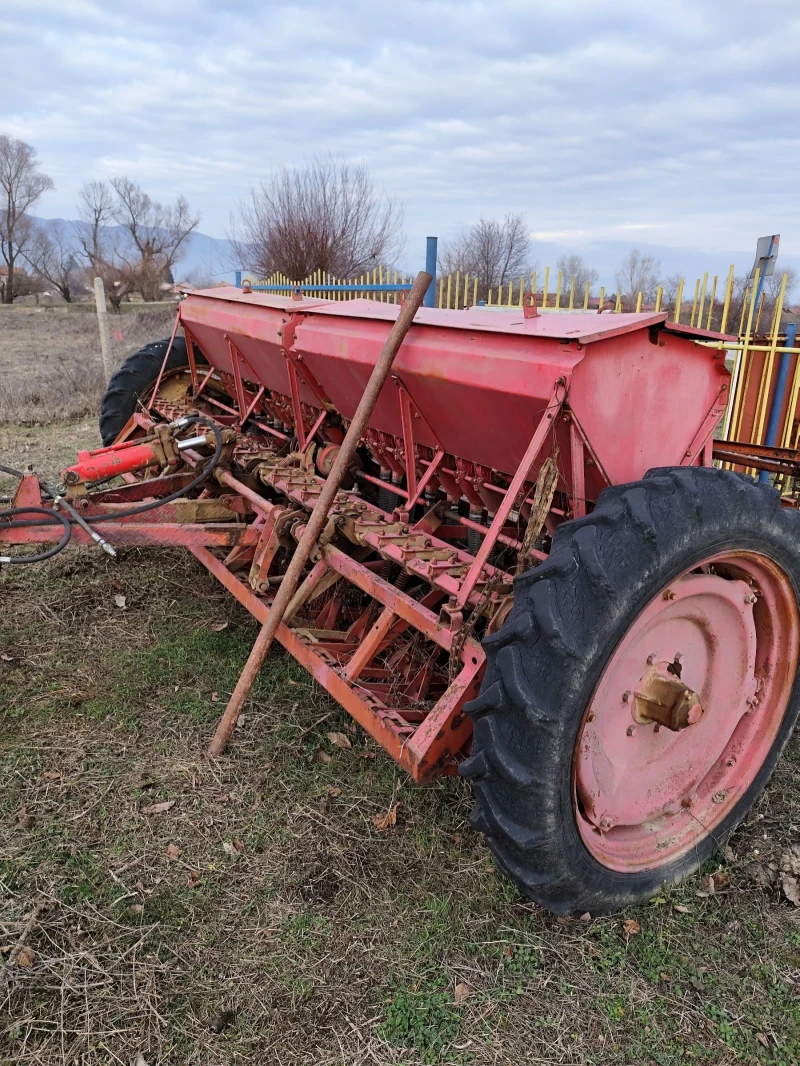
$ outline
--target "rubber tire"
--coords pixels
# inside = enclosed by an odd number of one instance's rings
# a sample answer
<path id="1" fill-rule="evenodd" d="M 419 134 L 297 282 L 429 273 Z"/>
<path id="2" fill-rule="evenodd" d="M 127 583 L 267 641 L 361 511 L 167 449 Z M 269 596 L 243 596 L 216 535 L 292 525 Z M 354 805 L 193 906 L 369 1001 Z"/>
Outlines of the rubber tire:
<path id="1" fill-rule="evenodd" d="M 473 782 L 476 803 L 470 820 L 483 833 L 498 864 L 530 898 L 557 914 L 607 914 L 652 897 L 665 884 L 692 874 L 741 821 L 766 784 L 791 733 L 800 711 L 800 684 L 796 676 L 785 714 L 773 745 L 754 782 L 721 824 L 673 861 L 651 871 L 620 873 L 601 865 L 582 843 L 573 808 L 572 759 L 580 724 L 605 665 L 634 620 L 649 601 L 674 580 L 709 556 L 727 549 L 755 550 L 777 562 L 790 578 L 796 597 L 800 586 L 800 514 L 781 507 L 778 491 L 744 476 L 711 468 L 668 468 L 649 471 L 643 480 L 605 490 L 590 516 L 560 525 L 547 561 L 515 579 L 513 607 L 504 628 L 484 641 L 488 665 L 479 697 L 464 708 L 474 722 L 473 750 L 459 771 Z"/>
<path id="2" fill-rule="evenodd" d="M 157 380 L 169 342 L 169 338 L 152 342 L 129 356 L 111 378 L 101 404 L 99 424 L 101 439 L 104 446 L 112 444 L 135 411 L 137 401 Z M 166 371 L 172 371 L 188 365 L 186 342 L 183 337 L 176 336 L 167 362 Z M 195 354 L 198 362 L 206 362 L 196 349 Z"/>

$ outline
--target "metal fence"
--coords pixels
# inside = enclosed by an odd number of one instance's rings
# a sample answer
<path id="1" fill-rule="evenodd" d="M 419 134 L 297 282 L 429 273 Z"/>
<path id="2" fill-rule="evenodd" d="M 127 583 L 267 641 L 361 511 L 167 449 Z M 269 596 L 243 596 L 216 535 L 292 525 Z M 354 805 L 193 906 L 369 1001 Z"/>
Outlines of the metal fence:
<path id="1" fill-rule="evenodd" d="M 550 311 L 595 310 L 615 312 L 652 310 L 669 312 L 674 321 L 722 332 L 735 325 L 729 321 L 733 305 L 734 268 L 731 264 L 727 277 L 722 282 L 719 276 L 706 273 L 695 281 L 691 303 L 687 297 L 691 287 L 682 277 L 674 289 L 668 292 L 660 285 L 651 293 L 622 294 L 601 287 L 594 293 L 589 282 L 581 283 L 549 268 L 489 287 L 478 276 L 458 271 L 436 279 L 435 306 L 447 309 L 462 309 L 479 304 L 494 307 L 521 307 L 524 293 L 536 293 L 537 308 Z M 414 277 L 389 267 L 378 266 L 373 269 L 350 278 L 341 278 L 320 270 L 301 280 L 294 280 L 278 272 L 265 279 L 249 279 L 239 270 L 236 275 L 237 287 L 247 282 L 254 291 L 280 294 L 301 291 L 306 295 L 335 300 L 346 300 L 370 295 L 382 302 L 398 302 L 401 293 L 410 289 Z M 762 300 L 756 325 L 758 331 L 764 304 Z M 742 309 L 746 303 L 746 295 L 741 301 Z"/>
<path id="2" fill-rule="evenodd" d="M 800 446 L 800 422 L 797 417 L 800 393 L 800 349 L 796 345 L 796 326 L 783 323 L 787 277 L 784 273 L 778 295 L 772 300 L 760 285 L 757 271 L 741 293 L 735 291 L 734 265 L 730 266 L 727 277 L 706 273 L 692 285 L 682 277 L 670 293 L 659 285 L 653 293 L 622 294 L 601 288 L 595 293 L 588 282 L 581 285 L 548 267 L 500 285 L 486 286 L 478 276 L 459 272 L 436 278 L 435 304 L 440 308 L 458 310 L 477 305 L 496 308 L 521 308 L 525 293 L 534 292 L 538 309 L 551 313 L 571 311 L 619 312 L 666 311 L 673 322 L 735 336 L 738 340 L 699 342 L 723 349 L 733 377 L 728 408 L 718 434 L 721 439 L 796 449 Z M 381 302 L 397 303 L 414 282 L 412 277 L 394 269 L 380 266 L 346 280 L 320 270 L 297 282 L 277 272 L 266 279 L 249 281 L 237 271 L 236 285 L 249 284 L 253 291 L 278 294 L 300 292 L 305 295 L 337 301 L 369 296 Z"/>

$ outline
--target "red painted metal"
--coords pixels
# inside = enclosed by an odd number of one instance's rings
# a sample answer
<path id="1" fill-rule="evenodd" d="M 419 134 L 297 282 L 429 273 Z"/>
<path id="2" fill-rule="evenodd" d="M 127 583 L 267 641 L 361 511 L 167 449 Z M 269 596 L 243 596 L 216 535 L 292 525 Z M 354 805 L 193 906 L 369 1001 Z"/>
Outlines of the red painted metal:
<path id="1" fill-rule="evenodd" d="M 560 476 L 544 529 L 551 535 L 563 519 L 588 513 L 604 486 L 640 477 L 648 467 L 708 461 L 716 416 L 729 376 L 716 352 L 695 342 L 704 332 L 675 330 L 663 314 L 620 315 L 534 314 L 534 310 L 456 311 L 419 310 L 359 441 L 358 456 L 336 499 L 276 638 L 420 782 L 452 769 L 469 745 L 470 725 L 461 708 L 479 687 L 485 659 L 477 638 L 505 614 L 543 460 L 554 457 Z M 175 320 L 186 336 L 189 374 L 177 377 L 183 396 L 163 361 L 157 387 L 111 448 L 83 454 L 72 469 L 76 504 L 111 544 L 184 544 L 262 624 L 327 480 L 399 307 L 362 300 L 340 303 L 212 289 L 186 296 Z M 165 424 L 196 409 L 237 432 L 235 442 L 197 500 L 178 500 L 141 515 L 114 521 L 114 514 L 140 501 L 161 499 L 192 479 L 187 467 L 138 480 L 131 475 L 164 462 Z M 0 525 L 0 543 L 53 542 L 55 526 Z M 121 473 L 128 483 L 87 492 L 85 483 Z M 208 448 L 180 454 L 195 472 Z M 28 478 L 21 492 L 36 498 L 39 489 Z M 539 543 L 524 562 L 547 558 Z M 76 528 L 75 543 L 87 543 L 86 533 Z M 391 503 L 377 493 L 392 486 Z M 152 445 L 141 437 L 162 434 Z"/>
<path id="2" fill-rule="evenodd" d="M 620 643 L 604 671 L 588 707 L 575 749 L 575 807 L 582 840 L 598 861 L 618 871 L 653 869 L 688 851 L 698 837 L 714 831 L 754 779 L 772 745 L 786 708 L 800 650 L 800 620 L 791 581 L 776 563 L 756 553 L 734 552 L 712 557 L 674 581 L 646 607 Z M 678 732 L 642 718 L 637 693 L 646 688 L 651 670 L 678 671 L 680 684 L 698 695 L 701 705 L 688 716 L 691 723 Z"/>
<path id="3" fill-rule="evenodd" d="M 72 476 L 75 481 L 89 482 L 102 480 L 159 464 L 158 448 L 150 443 L 139 444 L 131 441 L 127 447 L 118 449 L 106 448 L 93 452 L 83 450 L 78 452 L 78 462 L 63 472 L 65 477 Z"/>

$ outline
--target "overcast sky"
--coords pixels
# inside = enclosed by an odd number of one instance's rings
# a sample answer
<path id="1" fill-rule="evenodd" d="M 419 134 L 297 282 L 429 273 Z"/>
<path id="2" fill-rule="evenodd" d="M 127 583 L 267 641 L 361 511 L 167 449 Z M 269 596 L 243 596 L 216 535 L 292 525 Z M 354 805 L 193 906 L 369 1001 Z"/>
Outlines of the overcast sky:
<path id="1" fill-rule="evenodd" d="M 123 173 L 136 177 L 155 198 L 169 200 L 182 192 L 202 214 L 202 231 L 224 237 L 230 211 L 252 183 L 279 166 L 322 152 L 365 161 L 386 190 L 406 203 L 409 266 L 414 267 L 426 232 L 445 236 L 482 217 L 524 210 L 533 233 L 570 251 L 594 239 L 751 251 L 759 234 L 780 231 L 785 252 L 800 253 L 798 181 L 800 158 L 800 0 L 604 0 L 404 2 L 314 0 L 223 3 L 204 0 L 127 0 L 124 4 L 83 0 L 1 0 L 0 5 L 0 130 L 33 143 L 57 186 L 36 209 L 41 216 L 74 218 L 77 193 L 83 181 Z"/>

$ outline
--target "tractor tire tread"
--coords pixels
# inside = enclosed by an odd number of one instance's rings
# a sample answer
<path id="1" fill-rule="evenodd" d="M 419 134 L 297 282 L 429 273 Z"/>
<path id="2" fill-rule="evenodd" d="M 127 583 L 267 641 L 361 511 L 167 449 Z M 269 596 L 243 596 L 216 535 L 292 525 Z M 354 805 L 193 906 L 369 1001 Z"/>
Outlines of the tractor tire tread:
<path id="1" fill-rule="evenodd" d="M 604 664 L 636 616 L 657 592 L 701 559 L 730 545 L 766 552 L 788 572 L 796 593 L 800 587 L 800 515 L 782 508 L 777 490 L 744 476 L 711 468 L 653 468 L 641 481 L 604 490 L 591 514 L 558 527 L 548 559 L 514 580 L 514 604 L 504 627 L 484 643 L 488 663 L 481 693 L 464 709 L 474 720 L 473 755 L 461 764 L 460 773 L 474 782 L 476 806 L 471 821 L 484 835 L 494 856 L 526 894 L 556 913 L 606 914 L 655 895 L 663 883 L 678 880 L 694 871 L 739 823 L 767 781 L 800 711 L 800 693 L 797 678 L 778 736 L 755 781 L 714 834 L 702 838 L 681 857 L 654 870 L 622 874 L 599 864 L 582 843 L 573 811 L 572 760 L 578 729 Z"/>

